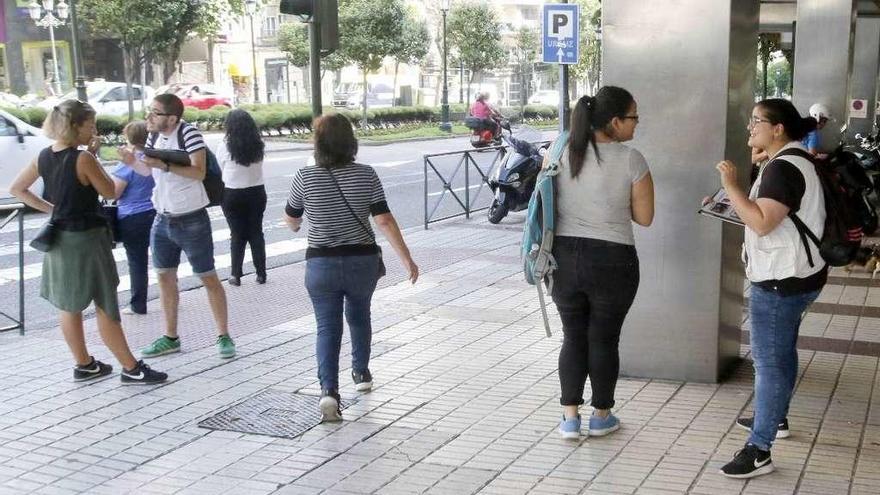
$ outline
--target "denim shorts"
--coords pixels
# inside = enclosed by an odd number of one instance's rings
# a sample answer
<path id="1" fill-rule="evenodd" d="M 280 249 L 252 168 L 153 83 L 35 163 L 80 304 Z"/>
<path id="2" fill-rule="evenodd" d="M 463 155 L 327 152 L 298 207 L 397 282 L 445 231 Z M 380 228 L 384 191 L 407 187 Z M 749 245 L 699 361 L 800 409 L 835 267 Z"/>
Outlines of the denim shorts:
<path id="1" fill-rule="evenodd" d="M 180 216 L 156 215 L 151 231 L 150 243 L 152 250 L 154 268 L 159 273 L 176 270 L 180 263 L 181 250 L 185 253 L 195 275 L 204 276 L 213 274 L 215 270 L 212 233 L 210 220 L 206 208 Z"/>

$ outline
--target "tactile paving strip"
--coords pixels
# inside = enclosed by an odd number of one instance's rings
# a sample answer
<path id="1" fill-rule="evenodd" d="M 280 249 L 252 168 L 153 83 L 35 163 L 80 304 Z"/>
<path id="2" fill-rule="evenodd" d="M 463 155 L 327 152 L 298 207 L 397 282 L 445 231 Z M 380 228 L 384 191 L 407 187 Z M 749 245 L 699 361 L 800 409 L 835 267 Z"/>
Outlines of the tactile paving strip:
<path id="1" fill-rule="evenodd" d="M 320 423 L 321 415 L 318 406 L 320 396 L 273 391 L 269 390 L 258 394 L 236 405 L 200 422 L 198 426 L 203 428 L 287 438 L 294 438 L 304 433 Z M 343 398 L 339 407 L 343 410 L 356 401 Z"/>

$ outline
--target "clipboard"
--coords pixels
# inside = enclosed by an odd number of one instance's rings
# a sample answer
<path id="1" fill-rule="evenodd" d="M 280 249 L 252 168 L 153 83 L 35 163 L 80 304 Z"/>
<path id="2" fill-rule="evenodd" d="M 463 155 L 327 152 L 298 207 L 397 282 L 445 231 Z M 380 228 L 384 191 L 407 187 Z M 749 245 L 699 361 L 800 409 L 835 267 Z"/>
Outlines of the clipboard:
<path id="1" fill-rule="evenodd" d="M 182 166 L 191 166 L 190 155 L 184 151 L 174 150 L 163 150 L 146 148 L 148 149 L 144 149 L 144 155 L 150 157 L 156 158 L 171 164 Z"/>

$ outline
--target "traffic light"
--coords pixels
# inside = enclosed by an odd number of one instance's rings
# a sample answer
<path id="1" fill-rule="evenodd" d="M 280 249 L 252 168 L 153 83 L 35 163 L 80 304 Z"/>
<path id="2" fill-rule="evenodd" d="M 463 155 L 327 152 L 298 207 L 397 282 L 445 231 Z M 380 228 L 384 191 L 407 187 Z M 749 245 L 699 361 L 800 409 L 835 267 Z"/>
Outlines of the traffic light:
<path id="1" fill-rule="evenodd" d="M 299 16 L 303 22 L 316 22 L 320 25 L 321 33 L 321 50 L 324 55 L 331 53 L 338 48 L 338 5 L 337 0 L 281 0 L 279 7 L 279 13 Z"/>

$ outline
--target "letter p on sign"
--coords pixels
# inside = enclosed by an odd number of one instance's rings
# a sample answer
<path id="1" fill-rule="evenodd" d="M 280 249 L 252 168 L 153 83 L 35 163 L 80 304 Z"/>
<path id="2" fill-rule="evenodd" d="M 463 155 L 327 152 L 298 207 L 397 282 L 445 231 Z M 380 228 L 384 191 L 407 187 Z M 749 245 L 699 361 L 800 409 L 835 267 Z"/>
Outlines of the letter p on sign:
<path id="1" fill-rule="evenodd" d="M 551 36 L 558 38 L 574 38 L 573 25 L 570 18 L 570 14 L 566 12 L 558 12 L 551 15 Z"/>

